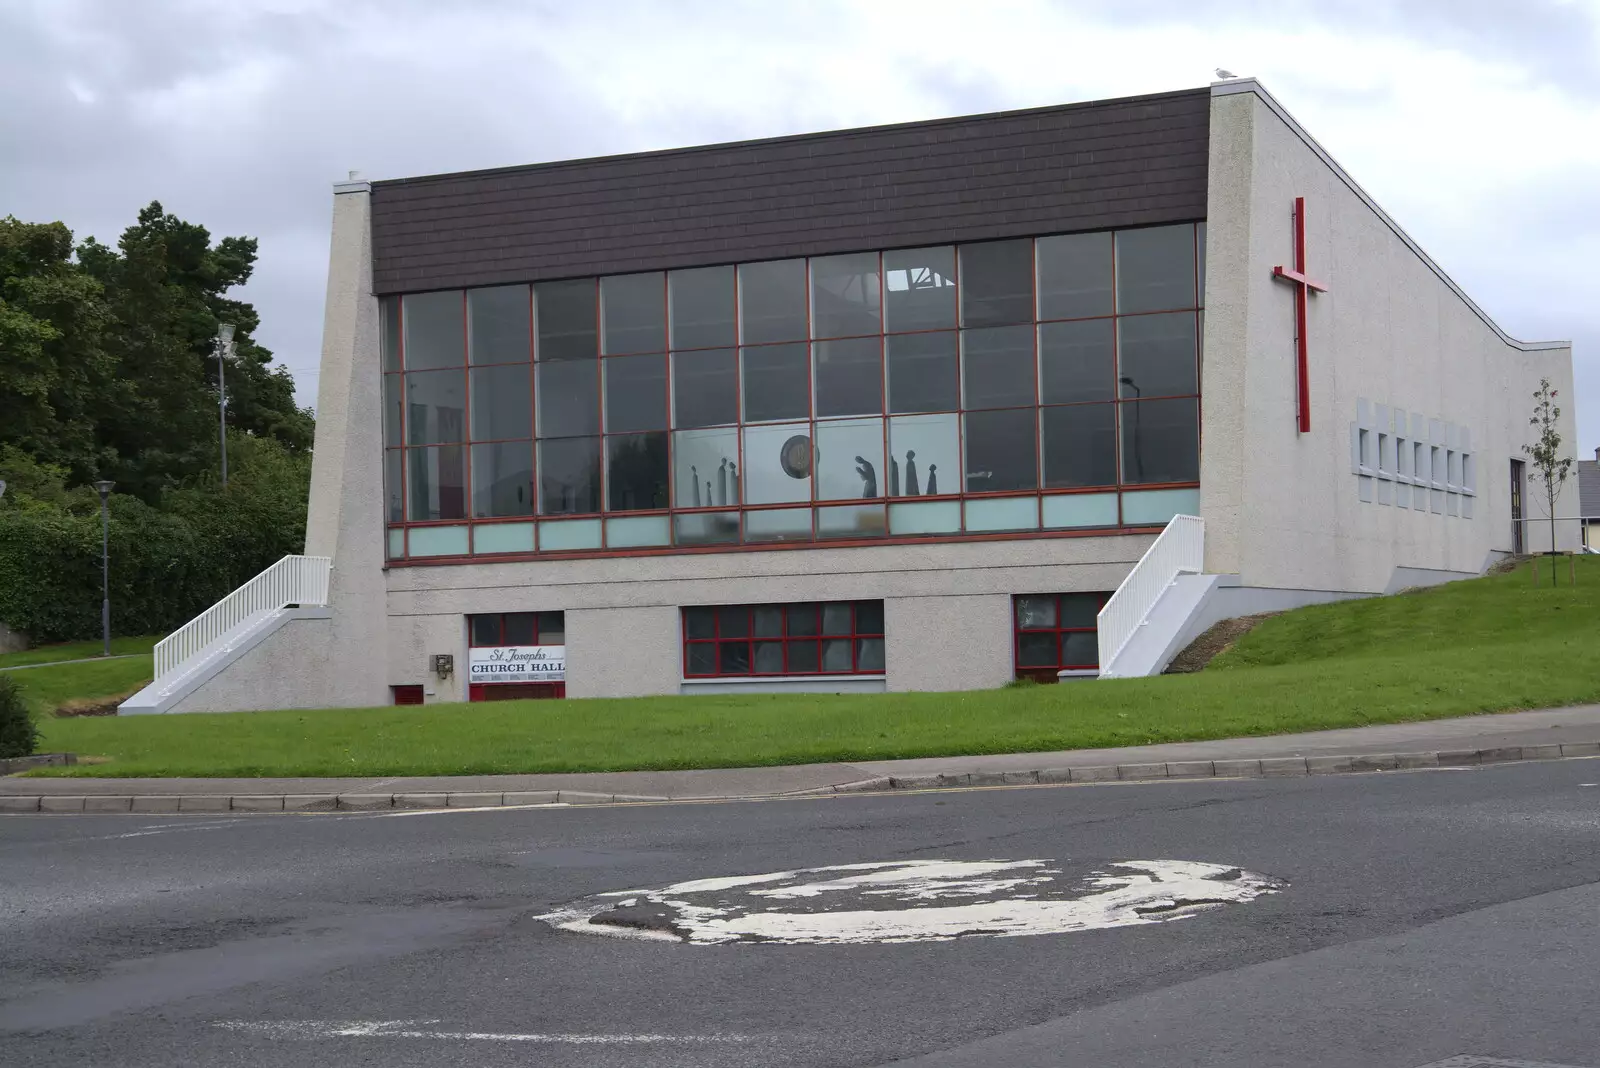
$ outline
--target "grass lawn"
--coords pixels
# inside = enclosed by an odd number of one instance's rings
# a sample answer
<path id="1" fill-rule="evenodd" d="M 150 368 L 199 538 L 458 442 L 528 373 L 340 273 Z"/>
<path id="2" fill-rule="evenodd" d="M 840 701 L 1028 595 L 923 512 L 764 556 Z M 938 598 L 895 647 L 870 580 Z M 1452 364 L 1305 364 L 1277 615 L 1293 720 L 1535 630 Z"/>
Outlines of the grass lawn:
<path id="1" fill-rule="evenodd" d="M 128 658 L 42 666 L 4 674 L 20 686 L 25 701 L 38 717 L 45 737 L 41 739 L 40 752 L 59 751 L 48 747 L 52 727 L 70 721 L 52 718 L 51 713 L 67 700 L 104 698 L 127 693 L 140 687 L 152 677 L 152 660 L 146 656 L 134 656 Z"/>
<path id="2" fill-rule="evenodd" d="M 36 664 L 99 657 L 103 650 L 102 640 L 96 640 L 49 645 L 21 652 L 0 654 L 0 669 Z M 149 654 L 162 636 L 113 637 L 112 643 L 112 655 Z"/>
<path id="3" fill-rule="evenodd" d="M 379 775 L 699 768 L 1097 747 L 1290 732 L 1600 701 L 1600 559 L 1583 558 L 1577 588 L 1531 587 L 1527 569 L 1404 595 L 1307 608 L 1267 620 L 1200 674 L 958 693 L 861 695 L 741 695 L 440 705 L 411 708 L 43 720 L 43 748 L 110 757 L 110 764 L 34 772 L 138 776 Z"/>

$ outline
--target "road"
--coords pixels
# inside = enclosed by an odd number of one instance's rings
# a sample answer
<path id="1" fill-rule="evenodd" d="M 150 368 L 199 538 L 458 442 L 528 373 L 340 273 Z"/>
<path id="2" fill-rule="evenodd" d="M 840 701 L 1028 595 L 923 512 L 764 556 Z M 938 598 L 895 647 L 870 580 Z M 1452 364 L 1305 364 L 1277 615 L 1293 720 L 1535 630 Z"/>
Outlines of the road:
<path id="1" fill-rule="evenodd" d="M 1413 1068 L 1464 1055 L 1600 1068 L 1600 760 L 1561 760 L 1479 768 L 1272 780 L 1206 780 L 832 797 L 801 801 L 232 817 L 38 816 L 0 817 L 0 1065 L 147 1066 L 661 1066 L 1022 1065 Z M 863 908 L 904 921 L 922 906 L 1000 899 L 1074 931 L 1027 935 L 985 919 L 957 939 L 883 941 L 893 924 L 832 940 Z M 1114 906 L 1146 874 L 1117 864 L 1160 860 L 1213 866 L 1195 906 Z M 604 932 L 574 933 L 542 918 L 588 905 L 621 917 Z M 818 938 L 752 941 L 748 931 L 783 921 Z M 749 884 L 674 883 L 855 864 Z M 728 919 L 716 909 L 740 895 L 751 912 Z M 649 887 L 655 895 L 590 897 Z"/>

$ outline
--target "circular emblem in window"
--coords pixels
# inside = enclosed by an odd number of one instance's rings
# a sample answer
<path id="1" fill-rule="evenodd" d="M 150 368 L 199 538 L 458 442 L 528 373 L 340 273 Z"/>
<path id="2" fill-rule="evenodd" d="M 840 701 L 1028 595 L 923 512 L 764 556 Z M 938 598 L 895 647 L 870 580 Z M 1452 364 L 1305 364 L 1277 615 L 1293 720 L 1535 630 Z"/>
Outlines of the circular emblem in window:
<path id="1" fill-rule="evenodd" d="M 812 457 L 811 440 L 805 435 L 793 435 L 780 448 L 779 462 L 782 470 L 792 478 L 803 479 L 811 474 Z"/>

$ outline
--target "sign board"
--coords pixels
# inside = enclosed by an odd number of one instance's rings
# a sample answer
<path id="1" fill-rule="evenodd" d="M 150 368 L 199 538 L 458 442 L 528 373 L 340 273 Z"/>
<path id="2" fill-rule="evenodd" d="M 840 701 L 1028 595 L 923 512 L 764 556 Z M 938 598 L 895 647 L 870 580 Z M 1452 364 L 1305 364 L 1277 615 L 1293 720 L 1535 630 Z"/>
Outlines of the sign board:
<path id="1" fill-rule="evenodd" d="M 546 682 L 564 682 L 565 645 L 543 645 L 537 646 L 476 647 L 469 650 L 469 684 L 475 684 Z"/>

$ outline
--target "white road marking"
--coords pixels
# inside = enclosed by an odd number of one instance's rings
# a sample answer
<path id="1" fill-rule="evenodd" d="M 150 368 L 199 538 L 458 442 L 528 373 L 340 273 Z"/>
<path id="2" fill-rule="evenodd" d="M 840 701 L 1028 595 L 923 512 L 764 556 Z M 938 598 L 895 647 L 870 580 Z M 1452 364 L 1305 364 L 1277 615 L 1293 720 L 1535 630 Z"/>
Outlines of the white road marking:
<path id="1" fill-rule="evenodd" d="M 580 1045 L 624 1045 L 737 1043 L 749 1041 L 749 1035 L 680 1035 L 645 1033 L 590 1034 L 553 1032 L 505 1033 L 438 1030 L 427 1028 L 439 1020 L 399 1020 L 388 1021 L 219 1021 L 216 1026 L 229 1030 L 263 1035 L 274 1038 L 305 1040 L 323 1040 L 337 1038 L 391 1038 Z"/>
<path id="2" fill-rule="evenodd" d="M 537 917 L 564 931 L 705 944 L 751 941 L 796 944 L 931 941 L 978 935 L 1005 937 L 1060 933 L 1165 922 L 1279 891 L 1287 882 L 1226 865 L 1175 860 L 1126 861 L 1071 877 L 1047 860 L 979 861 L 922 860 L 843 865 L 743 876 L 690 880 L 655 889 L 635 889 L 598 894 Z"/>

